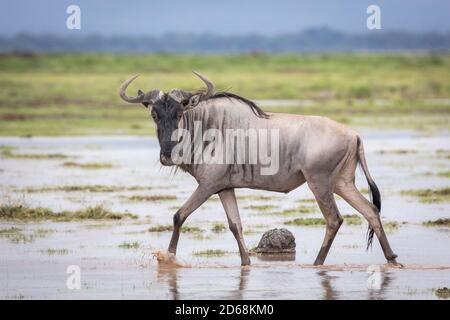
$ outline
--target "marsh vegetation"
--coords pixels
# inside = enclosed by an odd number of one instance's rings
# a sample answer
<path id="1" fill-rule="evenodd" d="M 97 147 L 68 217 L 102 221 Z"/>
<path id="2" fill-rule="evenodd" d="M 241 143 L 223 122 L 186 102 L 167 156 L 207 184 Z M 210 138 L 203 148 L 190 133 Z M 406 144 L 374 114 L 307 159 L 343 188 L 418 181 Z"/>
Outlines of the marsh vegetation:
<path id="1" fill-rule="evenodd" d="M 136 249 L 140 248 L 141 244 L 138 242 L 137 241 L 129 242 L 125 241 L 127 242 L 120 243 L 118 247 L 122 249 Z"/>
<path id="2" fill-rule="evenodd" d="M 223 256 L 231 253 L 232 252 L 220 249 L 205 249 L 207 250 L 198 251 L 194 251 L 193 254 L 195 256 Z"/>
<path id="3" fill-rule="evenodd" d="M 145 202 L 155 202 L 168 201 L 172 201 L 177 199 L 177 197 L 173 195 L 135 195 L 127 197 L 124 198 L 130 201 Z"/>
<path id="4" fill-rule="evenodd" d="M 56 255 L 65 255 L 69 254 L 69 250 L 64 248 L 60 249 L 50 248 L 46 250 L 41 250 L 41 253 L 44 254 L 51 256 Z"/>
<path id="5" fill-rule="evenodd" d="M 65 186 L 59 186 L 37 187 L 28 188 L 22 189 L 17 190 L 20 191 L 24 191 L 30 193 L 57 192 L 88 192 L 109 193 L 113 192 L 130 191 L 149 190 L 153 189 L 151 187 L 143 186 L 112 186 L 100 185 L 69 185 Z"/>
<path id="6" fill-rule="evenodd" d="M 47 208 L 37 207 L 34 208 L 23 205 L 0 205 L 0 220 L 38 221 L 48 220 L 65 222 L 69 221 L 86 220 L 99 220 L 103 219 L 108 220 L 119 220 L 128 218 L 137 219 L 136 215 L 129 213 L 119 213 L 113 212 L 106 208 L 100 205 L 93 206 L 78 210 L 72 211 L 68 210 L 57 212 Z"/>
<path id="7" fill-rule="evenodd" d="M 54 229 L 45 229 L 41 228 L 29 230 L 25 230 L 21 228 L 14 226 L 6 227 L 0 228 L 0 237 L 8 240 L 12 243 L 30 243 L 34 241 L 38 238 L 46 237 L 56 232 Z"/>
<path id="8" fill-rule="evenodd" d="M 433 291 L 438 298 L 445 299 L 449 299 L 450 297 L 450 288 L 446 287 L 442 287 L 442 288 L 433 289 Z"/>
<path id="9" fill-rule="evenodd" d="M 109 163 L 100 163 L 96 162 L 82 163 L 74 162 L 70 161 L 72 162 L 65 162 L 61 165 L 64 167 L 71 168 L 77 168 L 91 170 L 105 169 L 109 169 L 113 168 L 113 165 Z"/>
<path id="10" fill-rule="evenodd" d="M 426 203 L 445 202 L 449 202 L 450 200 L 450 187 L 444 187 L 446 188 L 428 189 L 422 189 L 402 191 L 402 195 L 418 197 L 419 201 Z"/>
<path id="11" fill-rule="evenodd" d="M 441 219 L 425 221 L 423 224 L 426 226 L 427 226 L 434 227 L 432 226 L 441 227 L 450 227 L 450 218 L 439 218 Z"/>
<path id="12" fill-rule="evenodd" d="M 173 225 L 171 224 L 169 225 L 159 225 L 151 227 L 148 230 L 148 232 L 165 232 L 172 231 L 173 229 Z M 192 233 L 196 234 L 197 233 L 201 233 L 205 231 L 201 228 L 193 226 L 183 225 L 182 229 L 181 227 L 181 232 L 186 233 Z"/>

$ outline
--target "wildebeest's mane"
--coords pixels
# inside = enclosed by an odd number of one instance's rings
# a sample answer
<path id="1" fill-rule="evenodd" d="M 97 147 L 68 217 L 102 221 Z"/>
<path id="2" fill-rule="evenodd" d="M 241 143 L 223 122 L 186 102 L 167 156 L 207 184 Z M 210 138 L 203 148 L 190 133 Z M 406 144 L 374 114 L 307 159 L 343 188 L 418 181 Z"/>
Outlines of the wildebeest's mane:
<path id="1" fill-rule="evenodd" d="M 248 105 L 251 109 L 255 115 L 261 118 L 269 118 L 269 115 L 266 113 L 258 106 L 252 101 L 233 93 L 225 91 L 220 91 L 222 92 L 217 92 L 212 95 L 212 96 L 208 97 L 204 97 L 199 101 L 206 101 L 221 98 L 235 99 L 244 103 Z"/>
<path id="2" fill-rule="evenodd" d="M 248 105 L 251 109 L 255 115 L 261 118 L 267 118 L 270 116 L 266 113 L 258 106 L 252 101 L 238 95 L 228 92 L 225 91 L 221 92 L 217 92 L 215 93 L 210 97 L 205 100 L 208 100 L 220 98 L 232 98 L 242 102 Z"/>

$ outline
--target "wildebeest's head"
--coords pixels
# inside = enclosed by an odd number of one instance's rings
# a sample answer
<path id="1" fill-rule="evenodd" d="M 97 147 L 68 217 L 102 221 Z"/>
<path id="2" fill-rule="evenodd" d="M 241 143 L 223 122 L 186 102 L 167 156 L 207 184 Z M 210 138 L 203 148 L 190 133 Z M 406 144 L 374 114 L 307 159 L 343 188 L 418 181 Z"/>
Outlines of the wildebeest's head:
<path id="1" fill-rule="evenodd" d="M 171 158 L 171 152 L 177 142 L 171 140 L 172 133 L 178 128 L 182 116 L 185 111 L 196 106 L 201 99 L 211 96 L 214 90 L 214 85 L 206 78 L 198 73 L 194 72 L 207 86 L 206 90 L 193 93 L 178 89 L 174 89 L 167 93 L 164 93 L 158 89 L 149 91 L 145 93 L 139 89 L 137 97 L 128 97 L 125 92 L 130 83 L 140 75 L 136 75 L 123 82 L 120 88 L 120 97 L 125 101 L 131 103 L 140 103 L 149 109 L 151 116 L 156 123 L 158 140 L 161 148 L 160 153 L 160 162 L 164 165 L 173 165 Z"/>

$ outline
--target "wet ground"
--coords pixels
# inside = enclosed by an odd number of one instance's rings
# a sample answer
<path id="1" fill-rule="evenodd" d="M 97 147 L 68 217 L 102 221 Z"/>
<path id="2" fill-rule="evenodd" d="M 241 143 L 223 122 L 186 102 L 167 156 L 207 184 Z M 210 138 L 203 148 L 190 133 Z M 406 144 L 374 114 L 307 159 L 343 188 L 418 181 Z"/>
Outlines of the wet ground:
<path id="1" fill-rule="evenodd" d="M 286 227 L 294 233 L 297 245 L 295 259 L 288 261 L 270 260 L 253 255 L 251 268 L 241 269 L 236 243 L 230 231 L 213 232 L 214 224 L 226 224 L 225 214 L 217 198 L 212 198 L 188 219 L 187 226 L 198 227 L 200 231 L 182 233 L 177 255 L 191 267 L 174 268 L 158 264 L 151 252 L 167 248 L 171 232 L 149 232 L 149 228 L 171 224 L 173 214 L 195 188 L 195 180 L 186 174 L 162 167 L 158 161 L 159 148 L 154 138 L 132 137 L 20 138 L 0 138 L 0 145 L 17 147 L 15 153 L 60 153 L 70 157 L 66 159 L 32 159 L 0 158 L 0 195 L 2 204 L 20 203 L 32 207 L 43 206 L 57 211 L 73 210 L 99 204 L 118 212 L 129 212 L 139 215 L 139 219 L 111 221 L 45 222 L 33 223 L 0 221 L 0 228 L 18 227 L 26 237 L 16 242 L 0 235 L 0 298 L 19 299 L 137 298 L 142 299 L 425 299 L 437 299 L 433 289 L 450 286 L 450 227 L 425 227 L 421 222 L 450 217 L 448 202 L 424 203 L 415 197 L 400 194 L 403 190 L 448 187 L 450 179 L 437 173 L 449 171 L 450 140 L 447 134 L 429 136 L 413 132 L 381 132 L 363 133 L 369 168 L 382 193 L 382 218 L 384 222 L 396 221 L 400 226 L 388 229 L 388 237 L 405 270 L 378 268 L 386 262 L 376 240 L 372 250 L 365 251 L 366 222 L 356 225 L 344 224 L 337 236 L 326 262 L 329 267 L 319 268 L 310 267 L 323 240 L 324 226 L 287 226 L 283 223 L 296 218 L 322 217 L 306 185 L 286 195 L 259 191 L 237 190 L 247 246 L 255 247 L 263 232 L 271 228 Z M 111 192 L 27 192 L 26 188 L 59 187 L 64 186 L 100 185 L 121 187 L 132 186 L 150 187 L 150 190 L 134 190 Z M 79 266 L 81 289 L 70 289 L 66 281 L 72 276 L 66 272 L 71 265 Z M 109 163 L 112 168 L 90 169 L 63 166 L 68 161 L 79 163 Z M 357 213 L 339 198 L 338 204 L 342 214 Z M 311 208 L 309 213 L 281 214 L 284 209 Z M 128 198 L 134 195 L 155 197 L 150 201 L 133 201 Z M 361 189 L 367 187 L 362 174 L 358 171 L 357 182 Z M 206 254 L 205 250 L 222 250 L 219 255 Z"/>

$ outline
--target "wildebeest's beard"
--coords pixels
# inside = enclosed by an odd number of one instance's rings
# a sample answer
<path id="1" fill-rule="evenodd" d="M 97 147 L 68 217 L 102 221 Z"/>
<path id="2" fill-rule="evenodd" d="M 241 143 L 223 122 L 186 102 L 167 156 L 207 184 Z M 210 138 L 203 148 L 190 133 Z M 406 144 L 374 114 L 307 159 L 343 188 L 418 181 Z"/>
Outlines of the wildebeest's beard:
<path id="1" fill-rule="evenodd" d="M 155 122 L 157 129 L 157 136 L 160 146 L 160 163 L 167 166 L 173 165 L 171 158 L 171 154 L 173 149 L 177 143 L 177 141 L 172 141 L 172 135 L 175 130 L 178 129 L 178 125 L 183 113 L 182 105 L 165 93 L 162 99 L 155 102 L 151 110 L 151 115 Z"/>

